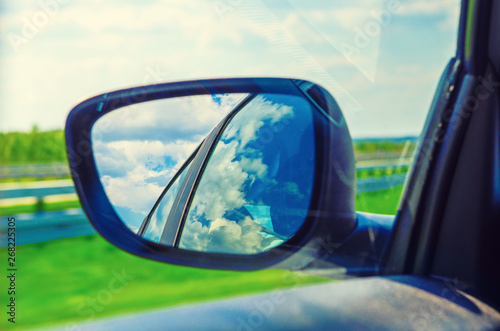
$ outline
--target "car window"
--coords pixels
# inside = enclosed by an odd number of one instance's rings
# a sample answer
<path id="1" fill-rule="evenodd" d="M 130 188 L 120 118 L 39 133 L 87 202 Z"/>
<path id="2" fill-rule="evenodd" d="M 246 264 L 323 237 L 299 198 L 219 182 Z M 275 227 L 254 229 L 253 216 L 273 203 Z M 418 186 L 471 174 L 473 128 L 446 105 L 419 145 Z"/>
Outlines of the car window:
<path id="1" fill-rule="evenodd" d="M 165 189 L 164 195 L 160 197 L 159 203 L 157 207 L 153 209 L 153 214 L 149 217 L 147 225 L 143 234 L 143 238 L 156 242 L 160 242 L 161 236 L 176 196 L 185 177 L 189 170 L 192 160 L 191 160 L 180 173 Z"/>
<path id="2" fill-rule="evenodd" d="M 459 4 L 458 0 L 446 2 L 367 1 L 363 0 L 343 1 L 313 1 L 303 2 L 291 0 L 286 2 L 270 2 L 257 5 L 260 15 L 253 15 L 252 6 L 244 4 L 221 6 L 194 1 L 187 5 L 169 3 L 168 7 L 177 15 L 170 21 L 161 19 L 153 12 L 156 8 L 151 2 L 137 9 L 152 18 L 148 25 L 153 29 L 171 29 L 176 33 L 162 34 L 147 32 L 152 43 L 140 49 L 134 48 L 134 54 L 143 62 L 126 60 L 127 71 L 142 72 L 142 84 L 204 77 L 271 76 L 303 78 L 321 84 L 335 97 L 344 115 L 353 138 L 356 161 L 356 211 L 395 215 L 420 132 L 436 86 L 444 67 L 455 51 Z M 99 74 L 107 73 L 106 86 L 91 85 L 97 91 L 132 85 L 138 81 L 128 75 L 129 80 L 114 81 L 111 77 L 124 77 L 115 70 L 116 62 L 102 69 Z M 104 23 L 99 38 L 114 38 L 124 51 L 130 48 L 129 38 L 116 34 L 121 22 L 109 21 Z M 190 116 L 202 125 L 216 122 L 201 107 L 191 112 Z M 136 218 L 136 223 L 141 222 L 162 188 L 157 187 L 148 204 Z M 186 126 L 186 118 L 169 119 L 168 128 Z M 176 159 L 176 165 L 183 162 L 193 147 L 185 144 L 184 159 Z M 172 140 L 179 146 L 187 138 L 179 135 Z M 178 21 L 186 12 L 191 13 L 188 21 Z M 110 51 L 107 45 L 101 44 L 99 49 Z M 52 100 L 53 105 L 60 101 Z M 100 7 L 96 11 L 106 10 Z"/>
<path id="3" fill-rule="evenodd" d="M 12 110 L 1 114 L 0 130 L 29 130 L 34 122 L 43 130 L 61 127 L 68 108 L 78 99 L 104 91 L 137 85 L 213 77 L 264 76 L 301 78 L 315 82 L 327 88 L 339 103 L 354 139 L 358 168 L 357 210 L 392 214 L 396 211 L 403 181 L 436 86 L 444 67 L 455 51 L 459 6 L 459 0 L 378 1 L 356 0 L 324 1 L 320 0 L 300 1 L 295 0 L 262 2 L 228 1 L 147 1 L 134 3 L 115 0 L 104 4 L 96 1 L 64 3 L 49 24 L 22 29 L 20 23 L 43 12 L 37 3 L 5 2 L 2 26 L 7 35 L 2 41 L 2 77 L 30 77 L 30 79 L 4 79 L 0 93 L 2 108 Z"/>
<path id="4" fill-rule="evenodd" d="M 294 235 L 304 222 L 308 213 L 312 192 L 315 162 L 314 144 L 313 109 L 306 99 L 294 96 L 284 95 L 260 94 L 253 99 L 230 120 L 222 134 L 205 168 L 189 210 L 182 232 L 179 247 L 190 250 L 239 254 L 254 254 L 267 250 L 284 242 Z"/>

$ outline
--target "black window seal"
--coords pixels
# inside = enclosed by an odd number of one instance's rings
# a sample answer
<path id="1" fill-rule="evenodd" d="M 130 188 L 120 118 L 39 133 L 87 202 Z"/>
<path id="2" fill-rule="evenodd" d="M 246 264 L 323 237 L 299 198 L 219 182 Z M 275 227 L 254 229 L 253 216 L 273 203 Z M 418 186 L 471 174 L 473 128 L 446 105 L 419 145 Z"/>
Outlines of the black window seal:
<path id="1" fill-rule="evenodd" d="M 237 113 L 252 100 L 258 95 L 253 93 L 247 96 L 216 126 L 202 143 L 198 152 L 194 158 L 191 166 L 183 181 L 174 201 L 161 236 L 160 243 L 168 246 L 178 247 L 181 232 L 183 228 L 195 191 L 211 155 L 220 137 L 226 126 Z"/>
<path id="2" fill-rule="evenodd" d="M 189 157 L 183 164 L 168 183 L 165 188 L 162 192 L 150 211 L 143 221 L 139 230 L 137 234 L 142 237 L 143 235 L 149 225 L 151 218 L 154 212 L 155 212 L 166 193 L 181 174 L 182 174 L 186 167 L 188 167 L 190 163 L 194 158 L 194 157 L 198 152 L 203 141 L 202 141 Z"/>

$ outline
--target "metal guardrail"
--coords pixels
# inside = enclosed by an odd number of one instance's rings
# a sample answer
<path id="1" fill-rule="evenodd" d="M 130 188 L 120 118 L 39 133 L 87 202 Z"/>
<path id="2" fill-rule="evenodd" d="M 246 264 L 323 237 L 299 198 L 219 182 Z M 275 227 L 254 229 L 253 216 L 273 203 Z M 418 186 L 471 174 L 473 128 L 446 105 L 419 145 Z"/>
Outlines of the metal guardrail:
<path id="1" fill-rule="evenodd" d="M 76 193 L 72 180 L 59 180 L 57 181 L 46 181 L 32 183 L 28 185 L 3 184 L 0 190 L 0 200 L 9 199 L 14 199 L 14 200 L 32 197 L 38 199 L 36 204 L 38 211 L 34 213 L 14 215 L 9 217 L 15 218 L 16 222 L 16 244 L 18 245 L 41 242 L 51 240 L 67 237 L 86 235 L 95 233 L 95 231 L 89 222 L 83 210 L 79 208 L 49 212 L 41 211 L 44 198 L 50 196 Z M 8 244 L 3 238 L 7 231 L 7 222 L 0 222 L 0 247 L 4 247 Z"/>
<path id="2" fill-rule="evenodd" d="M 18 236 L 18 240 L 17 244 L 23 244 L 39 242 L 66 237 L 85 235 L 95 233 L 81 208 L 50 212 L 39 211 L 35 213 L 17 215 L 11 216 L 16 218 L 16 228 Z M 37 182 L 28 186 L 18 186 L 0 190 L 0 199 L 11 199 L 29 197 L 36 197 L 39 202 L 43 200 L 45 196 L 75 193 L 75 189 L 71 180 L 58 180 L 60 181 L 42 182 Z M 392 187 L 402 185 L 405 180 L 406 174 L 395 174 L 391 176 L 370 177 L 357 180 L 356 188 L 358 193 L 373 192 L 388 189 Z M 401 164 L 392 164 L 358 167 L 356 171 L 365 170 L 370 170 L 380 169 L 384 171 L 409 166 L 406 164 Z M 6 233 L 5 222 L 0 223 L 0 236 Z M 7 244 L 2 240 L 0 248 Z M 37 204 L 41 207 L 41 203 Z"/>
<path id="3" fill-rule="evenodd" d="M 35 164 L 27 164 L 5 165 L 0 165 L 0 178 L 12 178 L 33 177 L 37 178 L 52 177 L 56 177 L 61 178 L 70 175 L 70 170 L 67 163 L 61 162 L 59 163 Z"/>
<path id="4" fill-rule="evenodd" d="M 356 193 L 363 193 L 379 191 L 391 188 L 396 186 L 403 185 L 406 178 L 406 174 L 397 174 L 392 176 L 382 177 L 370 177 L 363 179 L 358 179 L 357 184 Z"/>
<path id="5" fill-rule="evenodd" d="M 76 192 L 72 180 L 58 180 L 56 181 L 44 181 L 32 183 L 30 185 L 2 184 L 0 188 L 0 200 L 9 199 L 18 199 L 31 197 L 36 198 L 36 212 L 42 212 L 44 202 L 44 198 L 48 196 L 68 194 L 75 194 Z"/>
<path id="6" fill-rule="evenodd" d="M 364 166 L 356 167 L 356 172 L 367 171 L 380 170 L 385 171 L 389 169 L 395 170 L 400 169 L 407 169 L 410 165 L 410 163 L 406 163 L 388 164 L 376 165 L 368 166 Z"/>
<path id="7" fill-rule="evenodd" d="M 28 197 L 33 197 L 42 198 L 46 196 L 55 195 L 65 194 L 76 193 L 75 189 L 71 181 L 58 181 L 63 183 L 59 183 L 55 185 L 47 186 L 39 185 L 14 187 L 0 190 L 0 199 L 8 199 Z"/>
<path id="8" fill-rule="evenodd" d="M 91 225 L 82 209 L 77 208 L 60 211 L 48 212 L 40 212 L 29 214 L 16 215 L 12 216 L 16 221 L 16 245 L 21 245 L 41 242 L 63 238 L 94 234 L 96 231 Z M 6 247 L 8 242 L 4 239 L 7 232 L 7 222 L 1 222 L 0 227 L 0 247 Z"/>
<path id="9" fill-rule="evenodd" d="M 76 208 L 59 211 L 45 212 L 41 212 L 26 214 L 22 214 L 13 216 L 16 220 L 16 231 L 31 231 L 62 227 L 73 225 L 80 225 L 89 224 L 89 223 L 85 214 L 81 208 Z M 5 221 L 0 224 L 0 232 L 6 232 L 7 226 Z"/>

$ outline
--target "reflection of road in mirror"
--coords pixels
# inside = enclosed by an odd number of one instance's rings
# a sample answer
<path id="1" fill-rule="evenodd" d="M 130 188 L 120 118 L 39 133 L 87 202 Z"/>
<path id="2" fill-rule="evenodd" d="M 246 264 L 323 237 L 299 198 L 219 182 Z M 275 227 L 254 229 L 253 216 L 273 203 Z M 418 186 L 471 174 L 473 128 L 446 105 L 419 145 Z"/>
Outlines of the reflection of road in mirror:
<path id="1" fill-rule="evenodd" d="M 312 189 L 314 170 L 314 145 L 313 116 L 309 102 L 300 97 L 268 94 L 264 94 L 256 97 L 231 119 L 217 144 L 203 173 L 191 205 L 181 236 L 179 247 L 190 250 L 212 252 L 242 254 L 253 254 L 262 252 L 281 244 L 295 234 L 305 220 L 308 211 Z"/>
<path id="2" fill-rule="evenodd" d="M 247 95 L 245 94 L 226 94 L 222 95 L 204 95 L 166 99 L 142 103 L 116 110 L 103 116 L 97 120 L 92 129 L 92 144 L 97 168 L 106 193 L 119 216 L 132 231 L 136 232 L 169 181 L 212 128 Z M 109 123 L 113 124 L 111 130 Z"/>

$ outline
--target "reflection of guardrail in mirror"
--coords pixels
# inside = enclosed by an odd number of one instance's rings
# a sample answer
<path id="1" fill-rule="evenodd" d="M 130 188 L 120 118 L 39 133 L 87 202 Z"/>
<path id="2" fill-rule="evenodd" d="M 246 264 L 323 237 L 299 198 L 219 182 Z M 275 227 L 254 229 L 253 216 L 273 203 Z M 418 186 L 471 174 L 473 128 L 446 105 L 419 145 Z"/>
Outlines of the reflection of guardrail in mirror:
<path id="1" fill-rule="evenodd" d="M 81 208 L 74 208 L 57 211 L 43 211 L 45 203 L 53 201 L 78 200 L 72 180 L 56 180 L 54 181 L 42 181 L 23 184 L 17 183 L 0 184 L 0 206 L 11 206 L 27 204 L 36 205 L 35 212 L 15 215 L 17 223 L 17 245 L 46 241 L 66 237 L 85 235 L 95 233 Z M 358 162 L 357 173 L 357 193 L 373 192 L 387 189 L 403 184 L 409 167 L 409 160 L 387 163 L 386 159 L 384 164 L 378 164 L 365 165 L 364 161 Z M 54 176 L 56 172 L 60 177 L 69 175 L 69 170 L 66 164 L 62 163 L 55 164 L 33 164 L 17 166 L 0 166 L 0 178 L 15 178 L 30 177 L 41 178 Z M 4 236 L 6 232 L 3 222 L 0 226 L 0 236 Z M 41 172 L 29 172 L 28 169 L 34 169 Z M 58 172 L 53 170 L 58 168 Z"/>

